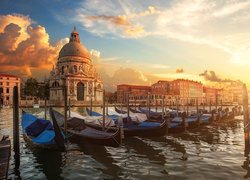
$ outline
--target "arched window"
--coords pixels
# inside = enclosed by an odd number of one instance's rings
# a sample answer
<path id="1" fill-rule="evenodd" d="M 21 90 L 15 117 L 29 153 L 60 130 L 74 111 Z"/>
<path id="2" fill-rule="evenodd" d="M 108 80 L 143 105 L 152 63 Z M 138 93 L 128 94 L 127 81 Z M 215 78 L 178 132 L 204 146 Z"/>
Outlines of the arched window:
<path id="1" fill-rule="evenodd" d="M 65 68 L 63 65 L 61 70 L 62 74 L 64 74 Z"/>
<path id="2" fill-rule="evenodd" d="M 77 72 L 77 67 L 78 66 L 74 65 L 74 71 Z"/>
<path id="3" fill-rule="evenodd" d="M 84 84 L 80 82 L 77 84 L 77 100 L 84 100 Z"/>

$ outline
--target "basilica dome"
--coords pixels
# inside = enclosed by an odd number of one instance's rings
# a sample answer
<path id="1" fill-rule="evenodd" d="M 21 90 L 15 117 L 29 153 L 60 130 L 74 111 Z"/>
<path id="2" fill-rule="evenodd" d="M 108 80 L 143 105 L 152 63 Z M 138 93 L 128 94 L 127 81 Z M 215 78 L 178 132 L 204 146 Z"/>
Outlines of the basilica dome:
<path id="1" fill-rule="evenodd" d="M 61 58 L 70 56 L 79 57 L 90 59 L 90 55 L 88 51 L 80 42 L 79 34 L 78 33 L 74 27 L 73 33 L 72 31 L 69 43 L 65 44 L 61 50 L 60 49 L 59 55 L 59 59 Z"/>
<path id="2" fill-rule="evenodd" d="M 60 49 L 59 58 L 60 58 L 68 56 L 75 56 L 79 57 L 88 58 L 89 60 L 90 56 L 88 50 L 81 44 L 77 42 L 70 42 L 66 44 L 65 44 L 61 50 Z"/>

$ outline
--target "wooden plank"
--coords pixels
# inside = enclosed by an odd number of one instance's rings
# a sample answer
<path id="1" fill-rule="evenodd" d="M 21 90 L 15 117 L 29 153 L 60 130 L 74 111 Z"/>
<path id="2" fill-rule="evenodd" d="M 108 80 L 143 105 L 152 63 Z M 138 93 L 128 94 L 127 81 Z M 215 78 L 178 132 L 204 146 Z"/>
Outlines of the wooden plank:
<path id="1" fill-rule="evenodd" d="M 10 140 L 3 140 L 5 141 L 0 141 L 0 179 L 7 179 L 9 163 L 10 156 L 11 150 L 11 144 Z"/>

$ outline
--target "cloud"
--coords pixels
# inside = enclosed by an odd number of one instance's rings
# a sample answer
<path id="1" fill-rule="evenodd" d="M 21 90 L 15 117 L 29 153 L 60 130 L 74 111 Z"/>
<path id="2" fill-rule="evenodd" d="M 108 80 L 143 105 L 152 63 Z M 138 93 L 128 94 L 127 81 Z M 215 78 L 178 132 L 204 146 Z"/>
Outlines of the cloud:
<path id="1" fill-rule="evenodd" d="M 111 74 L 111 76 L 106 73 L 106 71 L 100 71 L 100 75 L 102 79 L 106 90 L 111 91 L 115 91 L 118 84 L 129 84 L 146 85 L 150 85 L 153 79 L 153 78 L 147 75 L 146 75 L 140 71 L 130 68 L 120 68 L 116 70 L 112 76 Z M 154 80 L 155 82 L 155 79 Z"/>
<path id="2" fill-rule="evenodd" d="M 206 81 L 217 82 L 235 82 L 234 80 L 228 79 L 223 79 L 217 76 L 217 74 L 213 71 L 209 71 L 205 70 L 203 73 L 199 74 L 199 76 L 203 76 Z"/>
<path id="3" fill-rule="evenodd" d="M 176 69 L 176 73 L 183 73 L 184 71 L 182 68 L 180 69 Z"/>
<path id="4" fill-rule="evenodd" d="M 213 15 L 216 16 L 223 17 L 234 14 L 235 13 L 241 10 L 243 10 L 249 7 L 250 7 L 250 2 L 244 2 L 236 1 L 232 1 L 232 3 L 230 3 L 227 5 L 223 7 L 219 10 L 214 13 Z"/>
<path id="5" fill-rule="evenodd" d="M 109 23 L 119 26 L 129 26 L 132 24 L 127 20 L 126 16 L 112 16 L 100 15 L 98 16 L 86 16 L 86 19 L 90 21 L 103 21 L 105 23 Z"/>
<path id="6" fill-rule="evenodd" d="M 149 66 L 155 69 L 168 69 L 169 67 L 169 66 L 162 64 L 152 64 Z"/>
<path id="7" fill-rule="evenodd" d="M 10 72 L 10 69 L 17 73 L 24 74 L 28 75 L 28 76 L 32 75 L 32 71 L 41 70 L 45 70 L 49 71 L 57 58 L 59 51 L 64 44 L 67 39 L 63 39 L 58 42 L 54 46 L 49 43 L 49 36 L 45 28 L 39 25 L 33 27 L 33 21 L 27 16 L 14 14 L 12 15 L 5 15 L 0 16 L 0 41 L 1 45 L 0 50 L 0 55 L 1 71 L 5 71 Z"/>
<path id="8" fill-rule="evenodd" d="M 178 79 L 184 79 L 193 80 L 201 82 L 205 80 L 204 79 L 200 77 L 201 76 L 195 74 L 181 73 L 157 73 L 152 75 L 156 77 L 159 79 L 171 80 Z"/>
<path id="9" fill-rule="evenodd" d="M 97 0 L 86 0 L 80 4 L 78 9 L 76 11 L 74 21 L 80 22 L 86 30 L 96 35 L 100 36 L 128 38 L 142 38 L 148 36 L 155 36 L 168 39 L 175 39 L 181 41 L 200 45 L 204 45 L 224 51 L 232 59 L 236 52 L 243 46 L 250 45 L 249 41 L 249 32 L 250 28 L 245 26 L 249 19 L 249 14 L 250 2 L 238 0 L 223 1 L 209 0 L 194 0 L 188 1 L 184 0 L 176 1 L 172 1 L 168 3 L 161 1 L 138 2 L 131 0 L 124 1 L 108 0 L 99 1 Z M 248 40 L 242 43 L 242 39 Z M 250 61 L 244 61 L 244 65 Z M 247 53 L 240 51 L 245 54 Z"/>

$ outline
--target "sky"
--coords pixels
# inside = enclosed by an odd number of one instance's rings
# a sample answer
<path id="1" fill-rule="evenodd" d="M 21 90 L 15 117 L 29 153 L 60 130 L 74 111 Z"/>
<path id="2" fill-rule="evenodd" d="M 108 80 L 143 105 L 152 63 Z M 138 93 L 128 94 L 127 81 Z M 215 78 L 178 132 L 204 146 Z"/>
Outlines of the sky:
<path id="1" fill-rule="evenodd" d="M 238 0 L 149 0 L 86 0 L 82 1 L 58 0 L 29 1 L 25 0 L 0 0 L 0 72 L 6 72 L 18 74 L 22 76 L 33 76 L 39 78 L 48 77 L 52 66 L 56 63 L 59 52 L 63 45 L 68 42 L 70 34 L 75 25 L 80 35 L 81 42 L 91 53 L 95 64 L 106 87 L 113 89 L 119 84 L 124 83 L 149 85 L 161 79 L 172 79 L 181 78 L 197 80 L 207 84 L 218 81 L 235 81 L 240 80 L 250 86 L 250 29 L 250 1 Z"/>

